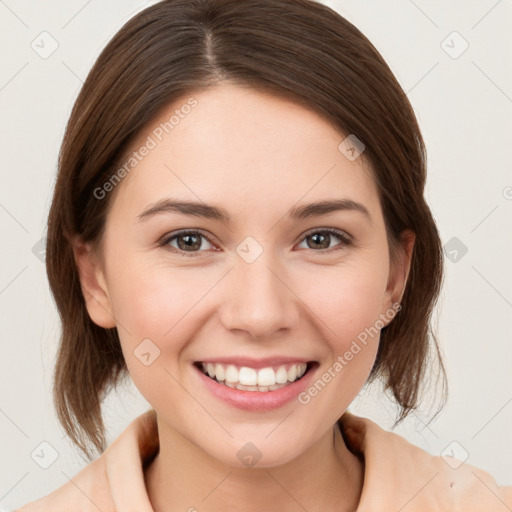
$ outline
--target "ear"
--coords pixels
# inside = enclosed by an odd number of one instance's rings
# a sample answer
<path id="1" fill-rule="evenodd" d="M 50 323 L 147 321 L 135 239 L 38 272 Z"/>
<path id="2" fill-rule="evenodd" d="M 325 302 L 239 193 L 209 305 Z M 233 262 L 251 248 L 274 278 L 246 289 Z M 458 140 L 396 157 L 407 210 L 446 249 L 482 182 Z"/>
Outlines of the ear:
<path id="1" fill-rule="evenodd" d="M 404 293 L 408 278 L 412 259 L 412 255 L 416 236 L 414 232 L 410 230 L 404 230 L 401 235 L 400 246 L 396 252 L 395 261 L 390 261 L 390 270 L 382 314 L 390 310 L 394 304 L 399 304 Z"/>
<path id="2" fill-rule="evenodd" d="M 76 237 L 73 242 L 73 251 L 75 262 L 77 266 L 82 291 L 88 312 L 91 319 L 94 323 L 101 327 L 110 328 L 116 327 L 117 323 L 114 317 L 111 302 L 99 258 L 88 243 L 87 245 Z"/>

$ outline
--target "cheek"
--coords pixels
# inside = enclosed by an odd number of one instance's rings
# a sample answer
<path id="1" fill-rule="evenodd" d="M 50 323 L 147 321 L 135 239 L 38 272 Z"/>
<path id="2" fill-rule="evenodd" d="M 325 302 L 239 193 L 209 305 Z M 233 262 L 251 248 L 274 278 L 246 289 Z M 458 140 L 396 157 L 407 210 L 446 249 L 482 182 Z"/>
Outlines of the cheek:
<path id="1" fill-rule="evenodd" d="M 382 276 L 367 266 L 364 272 L 360 268 L 338 273 L 338 282 L 325 283 L 317 276 L 318 286 L 310 288 L 305 301 L 321 321 L 316 324 L 320 330 L 318 335 L 324 342 L 328 352 L 316 377 L 308 389 L 298 397 L 299 403 L 304 405 L 307 411 L 322 419 L 321 424 L 332 424 L 338 419 L 361 390 L 371 371 L 378 351 L 380 332 L 378 321 L 387 280 L 387 275 Z"/>
<path id="2" fill-rule="evenodd" d="M 168 280 L 149 272 L 140 277 L 123 278 L 123 285 L 116 290 L 116 295 L 113 300 L 116 318 L 134 338 L 132 342 L 137 342 L 139 336 L 159 339 L 172 328 L 177 319 L 185 314 L 186 302 L 175 281 L 171 284 Z"/>
<path id="3" fill-rule="evenodd" d="M 113 271 L 115 285 L 114 292 L 111 296 L 113 306 L 117 321 L 125 326 L 127 331 L 137 336 L 152 337 L 160 339 L 170 336 L 173 329 L 180 323 L 188 319 L 188 312 L 193 312 L 194 306 L 197 306 L 201 298 L 211 286 L 212 277 L 191 268 L 173 269 L 168 265 L 156 264 L 142 260 L 126 261 Z"/>
<path id="4" fill-rule="evenodd" d="M 205 296 L 219 280 L 218 272 L 202 272 L 195 267 L 172 269 L 167 265 L 157 264 L 140 259 L 126 260 L 111 271 L 113 285 L 111 298 L 122 348 L 126 363 L 135 382 L 141 370 L 140 354 L 149 352 L 151 357 L 158 356 L 151 365 L 152 370 L 164 365 L 176 376 L 179 372 L 179 356 L 202 323 Z"/>
<path id="5" fill-rule="evenodd" d="M 119 285 L 112 300 L 117 322 L 122 351 L 131 378 L 138 389 L 153 407 L 165 407 L 158 400 L 163 396 L 177 404 L 180 399 L 179 390 L 174 384 L 173 378 L 180 380 L 179 356 L 193 333 L 190 322 L 194 315 L 194 305 L 205 292 L 194 288 L 182 274 L 149 267 L 142 272 L 123 275 L 119 272 L 118 279 Z"/>
<path id="6" fill-rule="evenodd" d="M 306 282 L 301 287 L 300 295 L 305 304 L 320 318 L 325 329 L 326 339 L 332 340 L 333 349 L 343 350 L 349 338 L 357 337 L 361 331 L 374 325 L 379 317 L 385 296 L 387 280 L 387 273 L 382 270 L 380 263 L 374 264 L 371 261 L 363 265 L 342 265 L 338 269 L 330 268 L 320 268 L 308 274 Z"/>
<path id="7" fill-rule="evenodd" d="M 140 362 L 137 358 L 138 352 L 145 346 L 153 359 L 164 347 L 163 342 L 173 336 L 173 329 L 180 319 L 186 315 L 188 300 L 184 299 L 183 291 L 170 274 L 144 267 L 136 262 L 125 260 L 113 269 L 111 275 L 110 298 L 125 359 L 130 372 L 140 370 Z"/>

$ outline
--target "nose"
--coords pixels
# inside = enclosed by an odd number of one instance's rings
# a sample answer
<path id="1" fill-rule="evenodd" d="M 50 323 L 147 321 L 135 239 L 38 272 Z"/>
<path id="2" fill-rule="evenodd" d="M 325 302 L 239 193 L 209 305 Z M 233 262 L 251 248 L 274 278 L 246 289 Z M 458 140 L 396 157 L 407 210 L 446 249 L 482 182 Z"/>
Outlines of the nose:
<path id="1" fill-rule="evenodd" d="M 244 331 L 254 338 L 267 339 L 295 327 L 299 321 L 301 304 L 300 300 L 294 292 L 286 274 L 274 260 L 264 255 L 269 251 L 264 251 L 256 261 L 249 263 L 240 258 L 235 264 L 235 268 L 229 273 L 229 282 L 225 300 L 221 310 L 221 320 L 225 328 L 232 331 Z"/>

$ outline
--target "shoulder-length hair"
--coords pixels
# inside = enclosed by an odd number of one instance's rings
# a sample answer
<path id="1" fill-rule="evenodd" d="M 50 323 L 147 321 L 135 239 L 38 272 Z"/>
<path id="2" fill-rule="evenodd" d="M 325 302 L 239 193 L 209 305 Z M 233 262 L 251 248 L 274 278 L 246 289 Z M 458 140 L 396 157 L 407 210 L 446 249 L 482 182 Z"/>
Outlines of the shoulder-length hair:
<path id="1" fill-rule="evenodd" d="M 418 406 L 429 363 L 436 360 L 445 385 L 446 379 L 440 351 L 429 322 L 443 281 L 443 254 L 440 238 L 430 210 L 423 197 L 426 178 L 426 150 L 412 106 L 386 63 L 370 41 L 351 23 L 323 4 L 310 0 L 164 0 L 138 13 L 119 30 L 101 53 L 85 81 L 72 110 L 59 155 L 58 172 L 47 227 L 46 268 L 51 289 L 60 315 L 62 331 L 55 369 L 53 395 L 58 418 L 67 434 L 85 455 L 91 458 L 91 446 L 101 452 L 105 449 L 105 430 L 100 406 L 107 392 L 128 374 L 116 329 L 105 329 L 93 323 L 86 310 L 71 243 L 76 235 L 85 243 L 99 244 L 104 231 L 106 215 L 114 193 L 100 199 L 93 191 L 111 179 L 132 141 L 146 124 L 167 105 L 186 94 L 215 85 L 224 80 L 287 97 L 308 106 L 346 135 L 354 133 L 365 146 L 364 157 L 371 165 L 385 221 L 391 261 L 395 260 L 403 231 L 410 228 L 416 235 L 410 270 L 400 313 L 382 330 L 377 357 L 368 382 L 379 377 L 400 407 L 399 422 Z"/>

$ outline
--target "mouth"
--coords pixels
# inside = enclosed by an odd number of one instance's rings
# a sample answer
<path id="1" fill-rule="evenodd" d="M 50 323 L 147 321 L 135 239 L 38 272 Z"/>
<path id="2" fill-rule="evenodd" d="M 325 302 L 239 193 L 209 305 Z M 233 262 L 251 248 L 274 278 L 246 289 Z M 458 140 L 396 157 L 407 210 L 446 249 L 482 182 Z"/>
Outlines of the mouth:
<path id="1" fill-rule="evenodd" d="M 312 369 L 318 365 L 317 361 L 299 362 L 292 362 L 275 365 L 256 368 L 249 366 L 241 366 L 233 364 L 220 362 L 196 361 L 193 365 L 206 376 L 217 383 L 226 387 L 243 391 L 268 393 L 288 386 L 304 378 Z"/>

